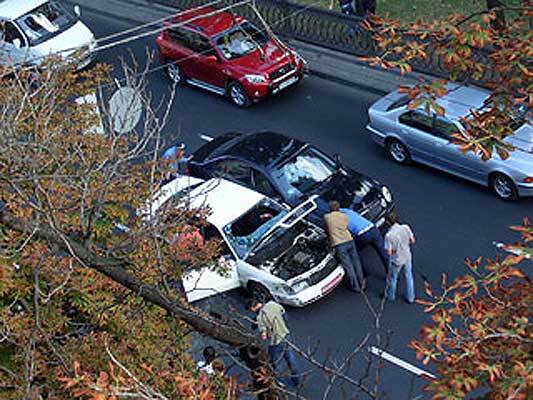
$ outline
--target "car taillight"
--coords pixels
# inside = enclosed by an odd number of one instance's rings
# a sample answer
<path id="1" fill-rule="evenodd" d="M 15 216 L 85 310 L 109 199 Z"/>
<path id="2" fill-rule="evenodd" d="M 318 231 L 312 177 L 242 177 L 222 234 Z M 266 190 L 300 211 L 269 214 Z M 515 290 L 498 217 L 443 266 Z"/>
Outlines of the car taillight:
<path id="1" fill-rule="evenodd" d="M 523 179 L 523 182 L 526 183 L 533 183 L 533 176 L 529 176 L 531 177 L 527 177 Z"/>

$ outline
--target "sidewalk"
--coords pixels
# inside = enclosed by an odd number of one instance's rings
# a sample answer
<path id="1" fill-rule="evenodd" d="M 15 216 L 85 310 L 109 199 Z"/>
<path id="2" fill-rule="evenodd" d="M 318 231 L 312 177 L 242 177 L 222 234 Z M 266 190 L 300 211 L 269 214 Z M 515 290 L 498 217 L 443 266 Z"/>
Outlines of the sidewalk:
<path id="1" fill-rule="evenodd" d="M 370 67 L 366 63 L 359 61 L 354 56 L 295 40 L 289 39 L 287 42 L 307 60 L 311 74 L 348 85 L 358 87 L 381 94 L 392 91 L 399 85 L 413 84 L 418 81 L 419 73 L 401 76 L 397 70 L 383 70 Z M 78 4 L 84 9 L 110 17 L 129 21 L 135 24 L 142 24 L 158 20 L 177 11 L 169 7 L 157 4 L 157 1 L 139 0 L 65 0 L 73 4 Z M 424 75 L 425 79 L 431 79 L 430 75 Z"/>

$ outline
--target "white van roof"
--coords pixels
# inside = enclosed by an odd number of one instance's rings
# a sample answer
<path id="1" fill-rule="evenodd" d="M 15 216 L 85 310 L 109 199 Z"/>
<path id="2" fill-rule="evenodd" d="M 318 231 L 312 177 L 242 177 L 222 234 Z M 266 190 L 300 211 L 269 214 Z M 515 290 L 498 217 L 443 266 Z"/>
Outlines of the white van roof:
<path id="1" fill-rule="evenodd" d="M 190 208 L 210 207 L 210 213 L 207 218 L 208 222 L 220 229 L 238 218 L 249 210 L 265 197 L 261 194 L 252 190 L 227 180 L 217 178 L 208 180 L 203 182 L 199 179 L 187 176 L 180 176 L 160 189 L 150 207 L 152 214 L 168 200 L 176 194 L 183 191 L 192 185 L 198 185 L 191 190 L 186 195 L 190 202 Z"/>
<path id="2" fill-rule="evenodd" d="M 0 0 L 0 18 L 14 20 L 43 4 L 48 2 L 48 0 Z"/>

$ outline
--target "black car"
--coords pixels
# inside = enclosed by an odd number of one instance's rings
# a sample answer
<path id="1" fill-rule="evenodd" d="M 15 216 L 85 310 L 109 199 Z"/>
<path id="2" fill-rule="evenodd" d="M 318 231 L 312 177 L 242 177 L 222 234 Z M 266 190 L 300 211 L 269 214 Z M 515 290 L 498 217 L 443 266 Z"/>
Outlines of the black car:
<path id="1" fill-rule="evenodd" d="M 341 207 L 353 209 L 379 226 L 383 224 L 385 216 L 394 208 L 391 192 L 380 183 L 341 164 L 338 157 L 332 158 L 308 143 L 275 132 L 261 132 L 247 135 L 231 132 L 220 136 L 207 143 L 195 152 L 189 166 L 190 174 L 202 178 L 222 177 L 232 180 L 288 205 L 294 207 L 310 196 L 316 194 L 320 196 L 315 200 L 318 206 L 308 219 L 321 226 L 323 219 L 323 215 L 329 211 L 328 202 L 332 200 L 339 200 Z"/>

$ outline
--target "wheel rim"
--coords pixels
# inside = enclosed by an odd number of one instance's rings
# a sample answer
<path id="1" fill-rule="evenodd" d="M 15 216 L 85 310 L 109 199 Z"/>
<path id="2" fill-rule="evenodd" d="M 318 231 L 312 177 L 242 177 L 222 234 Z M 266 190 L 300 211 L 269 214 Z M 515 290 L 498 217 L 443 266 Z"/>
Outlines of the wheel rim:
<path id="1" fill-rule="evenodd" d="M 179 82 L 181 79 L 181 77 L 179 69 L 175 64 L 169 64 L 167 70 L 168 70 L 168 74 L 171 80 L 175 82 Z"/>
<path id="2" fill-rule="evenodd" d="M 393 157 L 396 161 L 401 162 L 405 161 L 407 157 L 406 154 L 404 147 L 400 143 L 395 141 L 390 144 L 390 152 Z"/>
<path id="3" fill-rule="evenodd" d="M 242 89 L 237 85 L 232 85 L 230 90 L 230 94 L 232 99 L 234 103 L 240 106 L 244 105 L 246 100 L 245 94 L 244 94 Z"/>
<path id="4" fill-rule="evenodd" d="M 505 198 L 509 198 L 512 196 L 513 192 L 513 188 L 511 183 L 507 178 L 500 176 L 499 176 L 494 179 L 494 188 L 496 192 L 500 197 Z"/>

